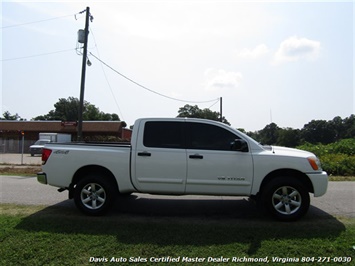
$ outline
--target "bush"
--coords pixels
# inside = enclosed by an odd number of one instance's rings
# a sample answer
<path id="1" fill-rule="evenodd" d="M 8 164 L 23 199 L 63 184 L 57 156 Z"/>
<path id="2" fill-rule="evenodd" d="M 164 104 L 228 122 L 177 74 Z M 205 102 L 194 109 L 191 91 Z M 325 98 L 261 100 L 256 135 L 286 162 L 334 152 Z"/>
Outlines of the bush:
<path id="1" fill-rule="evenodd" d="M 355 175 L 355 139 L 345 139 L 338 142 L 332 143 L 326 145 L 322 144 L 313 145 L 315 144 L 306 143 L 296 148 L 308 151 L 314 153 L 320 160 L 323 168 L 327 173 L 332 175 L 353 176 Z"/>
<path id="2" fill-rule="evenodd" d="M 345 139 L 338 142 L 331 144 L 329 145 L 331 145 L 333 149 L 333 153 L 339 153 L 349 155 L 355 155 L 355 139 Z"/>
<path id="3" fill-rule="evenodd" d="M 355 156 L 351 156 L 344 154 L 328 154 L 321 157 L 320 158 L 322 166 L 323 169 L 330 175 L 350 176 L 355 175 Z"/>
<path id="4" fill-rule="evenodd" d="M 317 157 L 321 157 L 321 156 L 329 153 L 329 150 L 324 147 L 328 145 L 319 144 L 317 145 L 309 143 L 306 143 L 302 145 L 297 147 L 297 149 L 308 151 L 314 153 Z"/>

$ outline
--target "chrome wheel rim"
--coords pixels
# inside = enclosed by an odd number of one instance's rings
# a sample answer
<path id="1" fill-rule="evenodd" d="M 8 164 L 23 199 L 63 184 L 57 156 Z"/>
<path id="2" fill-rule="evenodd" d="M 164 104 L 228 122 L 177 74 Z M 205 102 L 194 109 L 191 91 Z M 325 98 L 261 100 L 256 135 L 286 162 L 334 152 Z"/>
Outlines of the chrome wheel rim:
<path id="1" fill-rule="evenodd" d="M 272 204 L 275 210 L 279 213 L 285 215 L 290 215 L 296 212 L 301 208 L 302 200 L 301 195 L 298 190 L 292 187 L 288 186 L 284 186 L 279 188 L 273 193 L 272 198 Z"/>
<path id="2" fill-rule="evenodd" d="M 106 193 L 104 189 L 100 184 L 94 183 L 90 183 L 83 187 L 81 191 L 81 201 L 86 208 L 94 210 L 98 209 L 102 207 L 106 200 Z"/>

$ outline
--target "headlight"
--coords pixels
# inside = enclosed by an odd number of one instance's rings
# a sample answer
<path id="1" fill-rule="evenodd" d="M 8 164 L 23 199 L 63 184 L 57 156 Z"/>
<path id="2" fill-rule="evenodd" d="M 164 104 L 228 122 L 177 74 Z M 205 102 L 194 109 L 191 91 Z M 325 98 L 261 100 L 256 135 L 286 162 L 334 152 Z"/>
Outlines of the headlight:
<path id="1" fill-rule="evenodd" d="M 307 159 L 311 166 L 313 170 L 322 170 L 321 166 L 320 161 L 317 157 L 313 156 L 309 157 Z"/>

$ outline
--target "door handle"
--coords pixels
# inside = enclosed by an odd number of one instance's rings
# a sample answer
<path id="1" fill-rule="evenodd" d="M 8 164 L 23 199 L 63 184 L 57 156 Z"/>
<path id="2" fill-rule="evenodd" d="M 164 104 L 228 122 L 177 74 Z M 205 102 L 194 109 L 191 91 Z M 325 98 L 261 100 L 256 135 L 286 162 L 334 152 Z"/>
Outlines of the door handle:
<path id="1" fill-rule="evenodd" d="M 139 151 L 138 156 L 142 156 L 149 157 L 151 156 L 151 153 L 147 152 L 140 152 Z"/>
<path id="2" fill-rule="evenodd" d="M 195 155 L 190 155 L 189 158 L 192 159 L 203 159 L 203 156 L 198 154 L 193 154 Z"/>

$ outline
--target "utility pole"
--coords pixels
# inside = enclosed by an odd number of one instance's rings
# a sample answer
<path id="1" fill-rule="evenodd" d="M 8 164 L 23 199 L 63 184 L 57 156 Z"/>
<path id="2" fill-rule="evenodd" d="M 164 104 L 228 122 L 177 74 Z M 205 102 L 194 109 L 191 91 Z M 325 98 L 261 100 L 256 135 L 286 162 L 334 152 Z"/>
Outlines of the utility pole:
<path id="1" fill-rule="evenodd" d="M 82 64 L 81 84 L 80 93 L 79 113 L 78 114 L 78 136 L 77 134 L 78 141 L 82 141 L 83 139 L 82 131 L 83 115 L 84 96 L 85 86 L 86 65 L 87 55 L 88 40 L 89 28 L 89 19 L 90 17 L 92 22 L 92 18 L 90 14 L 90 9 L 88 6 L 85 10 L 80 13 L 86 12 L 86 16 L 84 34 L 84 40 Z"/>
<path id="2" fill-rule="evenodd" d="M 21 147 L 22 145 L 21 150 L 21 165 L 23 165 L 23 161 L 24 151 L 24 140 L 25 142 L 24 135 L 25 135 L 24 131 L 21 131 L 22 139 Z"/>
<path id="3" fill-rule="evenodd" d="M 223 122 L 222 108 L 222 97 L 220 97 L 220 122 Z"/>

